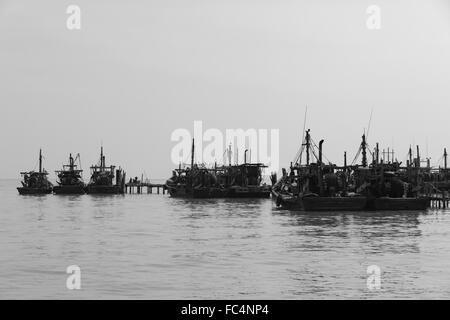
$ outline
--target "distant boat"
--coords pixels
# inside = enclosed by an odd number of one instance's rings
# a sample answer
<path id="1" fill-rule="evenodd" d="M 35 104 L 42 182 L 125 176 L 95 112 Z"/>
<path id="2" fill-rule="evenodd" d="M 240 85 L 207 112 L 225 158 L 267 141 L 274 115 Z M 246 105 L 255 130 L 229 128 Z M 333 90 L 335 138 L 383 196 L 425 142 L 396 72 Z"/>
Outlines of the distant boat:
<path id="1" fill-rule="evenodd" d="M 191 166 L 187 168 L 179 168 L 174 170 L 171 178 L 166 181 L 166 187 L 169 193 L 173 197 L 198 198 L 266 198 L 270 197 L 271 187 L 262 183 L 262 169 L 267 167 L 260 163 L 255 164 L 248 163 L 244 159 L 244 164 L 216 166 L 207 169 L 204 165 L 199 165 L 194 162 L 195 143 L 192 140 Z"/>
<path id="2" fill-rule="evenodd" d="M 125 191 L 125 174 L 123 170 L 119 168 L 120 169 L 115 170 L 115 166 L 106 166 L 105 157 L 103 154 L 103 147 L 101 147 L 100 161 L 97 165 L 91 166 L 91 177 L 86 189 L 87 194 L 123 194 Z"/>
<path id="3" fill-rule="evenodd" d="M 42 164 L 42 152 L 40 149 L 39 156 L 39 170 L 37 173 L 36 171 L 20 172 L 23 177 L 22 186 L 17 188 L 18 192 L 22 195 L 41 194 L 51 194 L 53 187 L 52 183 L 48 180 L 47 175 L 48 177 L 48 172 L 43 169 Z"/>
<path id="4" fill-rule="evenodd" d="M 59 181 L 57 181 L 58 185 L 53 188 L 53 192 L 56 194 L 85 194 L 85 185 L 81 175 L 83 170 L 77 169 L 77 165 L 75 163 L 76 159 L 80 159 L 78 154 L 75 160 L 70 153 L 69 160 L 69 164 L 63 165 L 63 169 L 59 171 L 55 171 L 58 177 Z"/>
<path id="5" fill-rule="evenodd" d="M 322 159 L 322 145 L 325 140 L 320 140 L 318 148 L 318 156 L 312 147 L 317 145 L 313 141 L 310 134 L 310 130 L 307 130 L 305 135 L 304 142 L 298 153 L 295 166 L 291 164 L 289 175 L 283 168 L 283 178 L 272 187 L 272 197 L 276 200 L 276 205 L 291 210 L 320 211 L 359 211 L 365 209 L 367 201 L 366 197 L 356 193 L 346 191 L 347 178 L 346 168 L 339 168 L 333 164 L 325 164 Z M 304 151 L 306 152 L 306 165 L 301 165 L 301 157 Z M 311 162 L 311 155 L 317 159 L 316 163 Z"/>

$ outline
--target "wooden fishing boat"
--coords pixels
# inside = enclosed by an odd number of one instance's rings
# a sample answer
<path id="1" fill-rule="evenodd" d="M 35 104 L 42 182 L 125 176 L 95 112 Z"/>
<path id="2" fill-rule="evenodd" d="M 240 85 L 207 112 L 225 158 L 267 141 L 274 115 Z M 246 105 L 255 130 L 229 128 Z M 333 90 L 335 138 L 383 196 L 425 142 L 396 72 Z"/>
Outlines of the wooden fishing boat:
<path id="1" fill-rule="evenodd" d="M 23 179 L 21 182 L 22 186 L 17 188 L 19 194 L 24 195 L 30 195 L 49 194 L 53 191 L 53 186 L 51 182 L 47 178 L 48 174 L 46 170 L 42 166 L 42 152 L 40 149 L 39 156 L 39 171 L 37 172 L 35 171 L 21 172 Z"/>
<path id="2" fill-rule="evenodd" d="M 126 173 L 120 168 L 115 170 L 116 167 L 112 165 L 110 166 L 106 166 L 105 156 L 103 154 L 103 147 L 101 147 L 100 159 L 98 164 L 91 167 L 91 178 L 86 188 L 86 193 L 91 194 L 123 194 L 125 191 L 125 179 Z"/>
<path id="3" fill-rule="evenodd" d="M 246 158 L 246 150 L 244 164 L 216 166 L 212 168 L 208 168 L 203 165 L 199 165 L 194 162 L 195 143 L 193 139 L 192 144 L 191 163 L 190 167 L 184 168 L 179 168 L 172 171 L 172 177 L 166 181 L 166 188 L 172 197 L 203 198 L 266 198 L 270 197 L 271 187 L 262 182 L 262 169 L 267 167 L 260 163 L 247 163 Z"/>
<path id="4" fill-rule="evenodd" d="M 69 156 L 69 164 L 63 165 L 63 169 L 59 171 L 55 171 L 58 177 L 59 181 L 57 181 L 58 185 L 53 187 L 53 192 L 56 194 L 85 194 L 85 185 L 82 178 L 82 170 L 76 168 L 78 167 L 75 163 L 75 161 L 80 159 L 79 154 L 77 155 L 76 159 L 73 158 L 71 153 Z"/>

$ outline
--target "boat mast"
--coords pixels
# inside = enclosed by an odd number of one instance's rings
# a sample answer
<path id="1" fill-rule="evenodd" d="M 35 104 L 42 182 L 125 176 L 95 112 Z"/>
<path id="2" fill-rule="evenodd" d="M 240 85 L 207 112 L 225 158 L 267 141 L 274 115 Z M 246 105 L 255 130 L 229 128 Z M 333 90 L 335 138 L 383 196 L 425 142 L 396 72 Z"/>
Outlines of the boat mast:
<path id="1" fill-rule="evenodd" d="M 69 159 L 70 171 L 73 171 L 74 169 L 74 158 L 73 160 L 72 154 L 70 154 Z"/>
<path id="2" fill-rule="evenodd" d="M 418 144 L 417 147 L 417 165 L 416 165 L 419 169 L 421 165 L 420 154 L 420 150 Z"/>
<path id="3" fill-rule="evenodd" d="M 347 153 L 345 150 L 344 155 L 344 191 L 343 189 L 345 196 L 347 193 Z"/>
<path id="4" fill-rule="evenodd" d="M 103 154 L 103 146 L 101 146 L 101 157 L 100 155 L 101 164 L 100 162 L 101 171 L 103 171 L 105 166 L 105 158 Z"/>
<path id="5" fill-rule="evenodd" d="M 306 164 L 309 165 L 310 161 L 310 132 L 309 134 L 310 130 L 309 128 L 306 132 L 306 139 L 305 137 L 306 143 L 305 142 L 306 147 Z"/>
<path id="6" fill-rule="evenodd" d="M 320 192 L 320 196 L 322 196 L 324 187 L 323 185 L 322 166 L 322 151 L 324 140 L 322 139 L 319 143 L 319 157 L 318 172 L 319 188 Z"/>
<path id="7" fill-rule="evenodd" d="M 447 150 L 448 149 L 444 148 L 444 169 L 447 170 L 447 156 L 448 158 Z"/>
<path id="8" fill-rule="evenodd" d="M 39 157 L 39 173 L 42 173 L 42 152 L 40 148 Z"/>
<path id="9" fill-rule="evenodd" d="M 362 148 L 362 165 L 363 167 L 367 167 L 367 161 L 366 144 L 366 137 L 365 132 L 362 137 L 361 150 Z"/>
<path id="10" fill-rule="evenodd" d="M 410 144 L 409 153 L 409 166 L 412 166 L 413 164 L 413 158 L 412 160 L 413 155 L 412 152 L 412 148 Z"/>
<path id="11" fill-rule="evenodd" d="M 376 146 L 376 164 L 380 163 L 379 162 L 379 143 L 377 143 Z"/>
<path id="12" fill-rule="evenodd" d="M 192 143 L 191 158 L 191 169 L 193 168 L 194 162 L 194 157 L 195 147 L 195 143 L 194 139 L 192 139 Z"/>

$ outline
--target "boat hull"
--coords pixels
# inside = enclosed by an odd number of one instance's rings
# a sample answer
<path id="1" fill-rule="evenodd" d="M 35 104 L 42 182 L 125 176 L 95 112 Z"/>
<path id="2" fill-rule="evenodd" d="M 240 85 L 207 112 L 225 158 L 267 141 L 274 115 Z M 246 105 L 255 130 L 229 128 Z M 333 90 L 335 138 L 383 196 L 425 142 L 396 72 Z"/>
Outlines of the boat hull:
<path id="1" fill-rule="evenodd" d="M 291 195 L 287 195 L 281 194 L 276 191 L 272 189 L 271 194 L 272 192 L 272 198 L 275 200 L 277 207 L 282 207 L 280 208 L 291 210 L 303 210 L 303 205 L 300 197 Z"/>
<path id="2" fill-rule="evenodd" d="M 227 191 L 226 196 L 230 198 L 269 198 L 272 191 L 268 188 L 262 187 L 244 187 L 234 188 L 232 187 Z"/>
<path id="3" fill-rule="evenodd" d="M 86 188 L 86 193 L 91 194 L 123 194 L 124 192 L 124 190 L 118 186 L 112 186 L 92 185 L 88 185 Z"/>
<path id="4" fill-rule="evenodd" d="M 224 188 L 201 188 L 187 189 L 182 186 L 166 186 L 167 189 L 171 197 L 190 198 L 201 198 L 205 199 L 212 198 L 266 198 L 270 197 L 270 190 L 265 189 L 251 188 L 233 188 L 228 189 Z"/>
<path id="5" fill-rule="evenodd" d="M 52 188 L 36 188 L 22 187 L 18 187 L 17 189 L 20 195 L 31 195 L 48 194 L 52 193 Z"/>
<path id="6" fill-rule="evenodd" d="M 367 200 L 365 197 L 304 197 L 301 199 L 303 207 L 305 211 L 361 211 L 366 208 Z"/>
<path id="7" fill-rule="evenodd" d="M 59 186 L 55 186 L 53 189 L 53 193 L 58 194 L 85 194 L 85 187 L 81 185 L 65 185 L 61 185 Z"/>
<path id="8" fill-rule="evenodd" d="M 369 200 L 368 205 L 368 209 L 372 210 L 383 211 L 389 211 L 412 210 L 426 210 L 430 205 L 430 199 L 426 198 L 377 198 Z"/>

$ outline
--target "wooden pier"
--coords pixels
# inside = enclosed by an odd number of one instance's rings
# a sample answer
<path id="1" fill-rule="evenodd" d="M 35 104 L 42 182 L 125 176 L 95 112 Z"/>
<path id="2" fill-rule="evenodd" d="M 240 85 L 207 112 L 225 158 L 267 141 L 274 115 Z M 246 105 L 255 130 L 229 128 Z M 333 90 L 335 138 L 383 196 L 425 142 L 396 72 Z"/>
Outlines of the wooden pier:
<path id="1" fill-rule="evenodd" d="M 130 182 L 125 184 L 125 193 L 134 194 L 140 194 L 144 193 L 144 189 L 148 195 L 153 193 L 153 189 L 156 189 L 156 193 L 159 194 L 161 190 L 164 195 L 166 191 L 166 186 L 163 184 L 156 184 L 145 182 Z"/>
<path id="2" fill-rule="evenodd" d="M 449 208 L 450 200 L 448 196 L 447 192 L 440 194 L 435 194 L 430 197 L 431 202 L 430 204 L 432 208 Z"/>
<path id="3" fill-rule="evenodd" d="M 425 195 L 426 197 L 427 195 L 430 200 L 430 204 L 431 208 L 449 208 L 450 202 L 450 198 L 449 191 L 443 190 L 438 189 L 433 183 L 429 183 L 424 184 L 427 191 Z"/>

